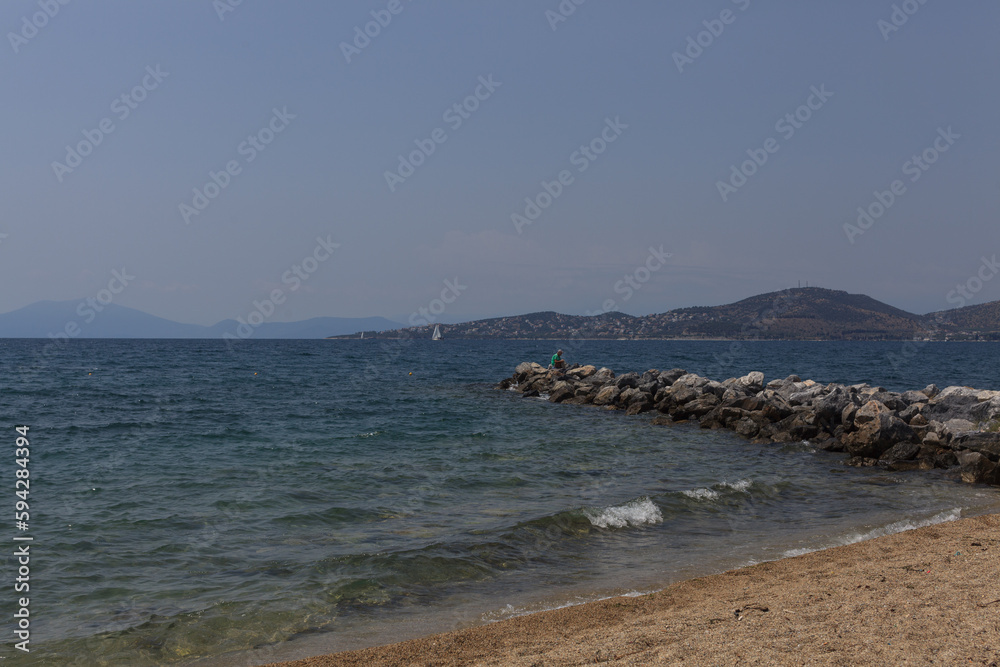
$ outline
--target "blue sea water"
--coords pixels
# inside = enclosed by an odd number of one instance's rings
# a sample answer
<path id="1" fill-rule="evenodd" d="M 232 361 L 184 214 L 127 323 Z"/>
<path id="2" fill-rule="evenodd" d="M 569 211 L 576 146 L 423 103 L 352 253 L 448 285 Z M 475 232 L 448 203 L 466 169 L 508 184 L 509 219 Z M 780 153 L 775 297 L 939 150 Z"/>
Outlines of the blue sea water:
<path id="1" fill-rule="evenodd" d="M 624 371 L 679 367 L 720 379 L 761 369 L 768 380 L 793 374 L 823 382 L 868 382 L 896 390 L 955 384 L 1000 389 L 1000 345 L 967 343 L 902 343 L 598 341 L 250 341 L 230 350 L 220 341 L 75 340 L 59 345 L 37 340 L 0 340 L 0 440 L 8 439 L 2 468 L 8 507 L 0 538 L 8 543 L 0 605 L 9 620 L 15 607 L 15 536 L 31 536 L 31 653 L 16 651 L 13 622 L 0 623 L 3 656 L 23 665 L 252 665 L 393 641 L 617 594 L 654 590 L 677 580 L 976 513 L 1000 511 L 1000 489 L 962 484 L 943 471 L 899 473 L 845 467 L 841 455 L 815 451 L 806 443 L 754 445 L 729 432 L 650 425 L 650 414 L 631 417 L 590 407 L 555 405 L 491 388 L 523 359 L 544 363 L 559 344 L 577 361 Z M 30 426 L 30 529 L 23 533 L 14 526 L 15 425 Z"/>

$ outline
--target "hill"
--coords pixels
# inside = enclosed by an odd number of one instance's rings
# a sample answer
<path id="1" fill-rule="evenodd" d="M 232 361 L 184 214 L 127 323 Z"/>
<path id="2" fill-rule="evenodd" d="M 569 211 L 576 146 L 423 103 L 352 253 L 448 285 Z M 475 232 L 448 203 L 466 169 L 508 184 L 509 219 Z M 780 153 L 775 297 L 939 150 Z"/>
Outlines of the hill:
<path id="1" fill-rule="evenodd" d="M 1000 328 L 1000 302 L 968 307 L 939 314 L 918 315 L 896 308 L 865 295 L 808 286 L 763 294 L 720 306 L 682 308 L 640 317 L 614 312 L 593 316 L 565 315 L 549 311 L 442 326 L 446 338 L 451 339 L 658 339 L 670 338 L 693 339 L 753 339 L 896 340 L 918 338 L 964 339 L 991 338 Z M 376 335 L 381 338 L 430 338 L 433 325 L 385 331 Z M 330 336 L 334 338 L 358 338 L 357 332 L 352 336 Z M 376 336 L 375 332 L 367 332 L 366 337 Z"/>
<path id="2" fill-rule="evenodd" d="M 75 338 L 220 338 L 227 332 L 237 336 L 237 320 L 224 320 L 211 326 L 181 323 L 154 316 L 138 310 L 114 304 L 103 306 L 82 301 L 40 301 L 11 312 L 0 314 L 0 338 L 45 338 L 58 333 L 65 333 Z M 321 317 L 297 322 L 265 322 L 254 330 L 251 339 L 321 339 L 335 332 L 341 334 L 353 333 L 363 329 L 386 329 L 398 327 L 398 323 L 380 317 L 368 318 L 344 318 Z"/>

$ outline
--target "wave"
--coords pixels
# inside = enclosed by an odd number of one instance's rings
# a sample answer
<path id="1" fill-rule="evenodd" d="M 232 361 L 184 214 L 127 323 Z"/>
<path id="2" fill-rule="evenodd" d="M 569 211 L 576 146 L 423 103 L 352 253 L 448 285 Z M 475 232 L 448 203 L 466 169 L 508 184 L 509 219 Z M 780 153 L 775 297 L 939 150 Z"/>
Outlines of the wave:
<path id="1" fill-rule="evenodd" d="M 616 528 L 635 527 L 662 523 L 663 516 L 658 506 L 649 497 L 643 497 L 628 502 L 622 505 L 607 507 L 599 510 L 589 509 L 584 510 L 584 514 L 594 526 L 601 528 Z"/>
<path id="2" fill-rule="evenodd" d="M 914 520 L 906 519 L 895 522 L 863 532 L 851 532 L 828 544 L 821 546 L 788 550 L 782 553 L 781 558 L 793 557 L 829 548 L 862 542 L 872 539 L 932 525 L 958 520 L 962 515 L 962 508 L 954 508 L 944 511 L 922 520 Z"/>
<path id="3" fill-rule="evenodd" d="M 681 491 L 683 495 L 696 500 L 705 500 L 712 501 L 717 500 L 724 495 L 731 495 L 735 492 L 741 494 L 749 494 L 754 484 L 753 480 L 749 479 L 742 479 L 735 482 L 723 482 L 715 484 L 711 488 L 703 487 Z"/>

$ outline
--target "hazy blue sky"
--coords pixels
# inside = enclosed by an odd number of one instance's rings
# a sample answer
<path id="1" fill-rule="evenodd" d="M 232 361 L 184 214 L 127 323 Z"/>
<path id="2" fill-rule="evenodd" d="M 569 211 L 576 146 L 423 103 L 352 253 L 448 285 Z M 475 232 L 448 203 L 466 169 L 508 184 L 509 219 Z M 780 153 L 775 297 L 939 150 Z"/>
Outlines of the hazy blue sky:
<path id="1" fill-rule="evenodd" d="M 282 302 L 269 319 L 381 315 L 403 320 L 459 281 L 442 316 L 447 321 L 546 310 L 594 312 L 610 299 L 624 312 L 643 314 L 692 305 L 714 305 L 802 283 L 860 292 L 919 313 L 954 307 L 945 297 L 1000 250 L 999 4 L 993 0 L 677 1 L 560 3 L 569 16 L 556 23 L 559 0 L 266 2 L 262 0 L 177 2 L 8 0 L 0 4 L 2 98 L 0 312 L 45 299 L 80 299 L 97 294 L 125 267 L 114 302 L 175 320 L 206 324 L 250 313 L 277 288 Z M 898 180 L 892 205 L 860 235 L 844 229 Z M 512 214 L 526 216 L 526 198 L 535 199 L 565 171 L 561 193 L 529 224 L 514 225 Z M 419 143 L 435 150 L 405 179 L 386 179 Z M 738 189 L 721 194 L 719 185 L 754 154 L 762 162 Z M 970 304 L 1000 299 L 1000 280 L 986 280 Z M 639 269 L 659 247 L 671 255 L 658 270 Z M 229 183 L 204 202 L 194 194 L 212 180 Z M 927 149 L 933 164 L 906 164 Z M 623 288 L 625 275 L 636 276 L 639 289 Z M 340 246 L 323 250 L 317 237 Z"/>

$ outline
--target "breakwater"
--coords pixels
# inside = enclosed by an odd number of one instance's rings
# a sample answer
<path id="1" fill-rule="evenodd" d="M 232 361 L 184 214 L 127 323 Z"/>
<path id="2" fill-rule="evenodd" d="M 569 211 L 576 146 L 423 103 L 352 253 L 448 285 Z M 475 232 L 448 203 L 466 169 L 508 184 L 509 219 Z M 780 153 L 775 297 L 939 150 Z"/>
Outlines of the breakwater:
<path id="1" fill-rule="evenodd" d="M 575 364 L 565 369 L 547 369 L 537 363 L 523 362 L 496 388 L 520 391 L 523 397 L 542 397 L 553 403 L 588 405 L 623 411 L 627 414 L 658 413 L 652 422 L 664 425 L 694 420 L 703 428 L 727 428 L 757 442 L 780 442 L 810 441 L 819 449 L 847 454 L 845 463 L 856 466 L 882 466 L 892 470 L 949 468 L 966 482 L 1000 485 L 1000 392 L 953 385 L 942 390 L 932 384 L 920 390 L 895 392 L 867 384 L 822 384 L 794 376 L 766 381 L 763 373 L 757 371 L 719 382 L 678 368 L 616 374 L 611 369 Z"/>

